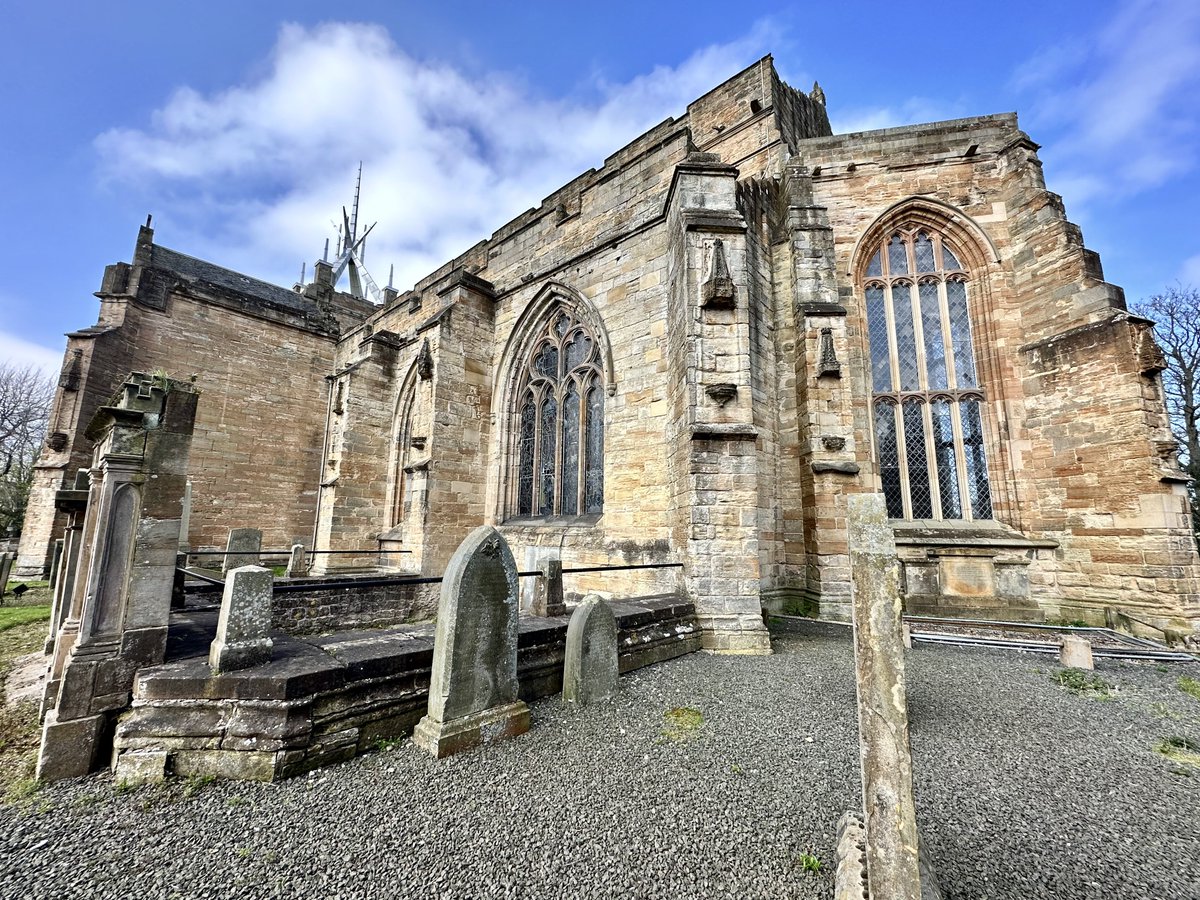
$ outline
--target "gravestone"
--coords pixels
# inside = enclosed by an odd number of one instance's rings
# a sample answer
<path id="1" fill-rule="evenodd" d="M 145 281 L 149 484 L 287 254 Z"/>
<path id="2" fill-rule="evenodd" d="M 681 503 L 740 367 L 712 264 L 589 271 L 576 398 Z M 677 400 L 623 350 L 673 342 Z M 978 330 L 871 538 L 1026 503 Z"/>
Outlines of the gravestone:
<path id="1" fill-rule="evenodd" d="M 307 574 L 306 555 L 305 548 L 303 544 L 299 543 L 292 545 L 287 573 L 289 577 L 303 577 Z"/>
<path id="2" fill-rule="evenodd" d="M 503 536 L 492 526 L 480 526 L 467 537 L 451 557 L 441 586 L 427 713 L 414 729 L 413 740 L 418 747 L 440 758 L 492 741 L 526 732 L 529 726 L 529 709 L 518 699 L 517 660 L 518 584 L 515 561 Z"/>
<path id="3" fill-rule="evenodd" d="M 562 574 L 562 563 L 560 558 L 554 557 L 542 559 L 539 566 L 541 573 L 536 580 L 534 600 L 530 611 L 534 616 L 553 617 L 566 615 L 566 606 L 564 600 Z"/>
<path id="4" fill-rule="evenodd" d="M 616 695 L 619 673 L 618 644 L 618 628 L 611 610 L 597 594 L 586 596 L 573 613 L 568 624 L 563 682 L 563 699 L 581 706 L 610 698 Z"/>
<path id="5" fill-rule="evenodd" d="M 1086 638 L 1076 635 L 1067 634 L 1062 637 L 1060 648 L 1060 664 L 1065 667 L 1087 670 L 1094 670 L 1094 665 L 1091 642 Z"/>
<path id="6" fill-rule="evenodd" d="M 234 528 L 229 531 L 227 541 L 226 554 L 223 558 L 222 571 L 227 573 L 236 568 L 248 566 L 258 566 L 260 562 L 262 535 L 261 530 L 252 528 Z"/>
<path id="7" fill-rule="evenodd" d="M 7 552 L 0 555 L 0 601 L 6 596 L 8 583 L 9 578 L 13 564 L 13 555 Z"/>
<path id="8" fill-rule="evenodd" d="M 902 607 L 894 534 L 889 524 L 882 494 L 860 494 L 849 497 L 848 522 L 863 799 L 866 836 L 866 864 L 871 897 L 881 900 L 918 900 L 922 897 L 917 826 L 913 796 L 901 621 Z"/>
<path id="9" fill-rule="evenodd" d="M 215 640 L 210 645 L 209 662 L 214 671 L 223 672 L 247 668 L 270 661 L 272 642 L 269 636 L 271 621 L 271 602 L 274 578 L 271 569 L 255 566 L 245 566 L 230 571 L 226 578 Z"/>

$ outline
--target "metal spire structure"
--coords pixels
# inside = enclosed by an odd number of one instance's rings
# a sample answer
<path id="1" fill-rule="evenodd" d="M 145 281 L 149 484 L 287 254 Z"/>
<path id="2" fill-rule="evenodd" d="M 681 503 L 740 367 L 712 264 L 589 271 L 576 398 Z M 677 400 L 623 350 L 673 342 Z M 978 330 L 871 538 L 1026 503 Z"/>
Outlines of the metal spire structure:
<path id="1" fill-rule="evenodd" d="M 333 264 L 335 285 L 345 271 L 349 273 L 349 291 L 352 296 L 366 300 L 364 286 L 376 303 L 382 303 L 383 299 L 379 289 L 363 263 L 366 239 L 377 223 L 373 223 L 359 236 L 358 231 L 358 221 L 362 176 L 362 164 L 360 160 L 353 201 L 352 210 L 348 213 L 345 207 L 342 208 L 342 223 L 337 226 L 339 235 L 337 257 Z"/>

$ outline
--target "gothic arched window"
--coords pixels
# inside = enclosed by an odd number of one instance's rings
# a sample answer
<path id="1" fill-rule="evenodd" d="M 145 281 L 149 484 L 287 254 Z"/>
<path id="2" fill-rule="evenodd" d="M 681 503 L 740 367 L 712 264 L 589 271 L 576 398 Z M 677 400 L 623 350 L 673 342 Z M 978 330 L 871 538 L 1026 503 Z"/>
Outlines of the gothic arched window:
<path id="1" fill-rule="evenodd" d="M 900 519 L 991 519 L 992 509 L 981 418 L 983 394 L 975 361 L 967 299 L 969 276 L 952 248 L 938 233 L 927 229 L 896 230 L 869 260 L 863 281 L 871 362 L 873 426 L 876 455 L 889 517 Z"/>
<path id="2" fill-rule="evenodd" d="M 515 398 L 516 451 L 515 456 L 515 494 L 512 514 L 524 517 L 573 516 L 602 513 L 603 501 L 604 380 L 598 342 L 590 327 L 561 306 L 552 314 L 532 344 L 532 350 L 523 362 Z"/>

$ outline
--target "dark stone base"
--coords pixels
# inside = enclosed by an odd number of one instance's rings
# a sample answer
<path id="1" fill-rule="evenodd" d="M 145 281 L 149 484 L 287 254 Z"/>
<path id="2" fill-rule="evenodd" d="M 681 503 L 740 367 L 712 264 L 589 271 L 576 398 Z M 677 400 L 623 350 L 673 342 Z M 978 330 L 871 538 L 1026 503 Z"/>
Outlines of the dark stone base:
<path id="1" fill-rule="evenodd" d="M 413 732 L 412 739 L 416 746 L 440 759 L 479 746 L 509 737 L 515 737 L 528 731 L 530 724 L 529 710 L 523 701 L 515 702 L 444 722 L 435 721 L 428 716 L 423 717 Z"/>

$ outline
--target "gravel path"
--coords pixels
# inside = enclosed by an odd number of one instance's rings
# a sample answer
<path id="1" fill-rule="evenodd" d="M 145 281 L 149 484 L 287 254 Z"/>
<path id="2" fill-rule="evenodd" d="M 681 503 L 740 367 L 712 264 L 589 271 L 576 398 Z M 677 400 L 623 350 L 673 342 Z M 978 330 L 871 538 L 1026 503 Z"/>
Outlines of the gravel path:
<path id="1" fill-rule="evenodd" d="M 696 654 L 624 677 L 619 701 L 573 713 L 551 700 L 533 704 L 534 730 L 521 738 L 437 763 L 405 744 L 305 777 L 273 785 L 180 782 L 121 792 L 103 775 L 46 788 L 22 806 L 0 807 L 0 892 L 5 897 L 143 897 L 550 898 L 831 897 L 836 822 L 845 809 L 858 804 L 857 738 L 851 645 L 846 637 L 783 635 L 772 658 L 733 658 Z M 920 648 L 909 655 L 909 693 L 921 829 L 949 898 L 1200 898 L 1200 774 L 1153 752 L 1159 738 L 1177 734 L 1200 742 L 1200 703 L 1177 688 L 1183 668 L 1101 662 L 1100 673 L 1117 687 L 1111 702 L 1076 695 L 1052 683 L 1045 659 L 992 652 Z M 703 724 L 671 726 L 663 714 L 680 706 L 701 711 Z M 804 873 L 797 859 L 808 852 L 825 864 L 819 874 Z"/>

